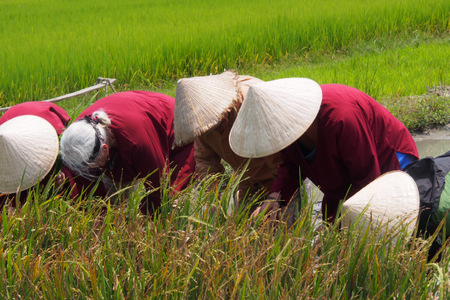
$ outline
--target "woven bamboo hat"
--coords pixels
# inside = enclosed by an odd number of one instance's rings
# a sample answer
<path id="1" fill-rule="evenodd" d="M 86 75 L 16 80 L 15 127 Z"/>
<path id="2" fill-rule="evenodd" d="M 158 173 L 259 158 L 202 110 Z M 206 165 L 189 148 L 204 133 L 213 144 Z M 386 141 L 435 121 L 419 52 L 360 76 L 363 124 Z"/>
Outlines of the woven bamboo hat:
<path id="1" fill-rule="evenodd" d="M 4 123 L 0 127 L 0 193 L 14 193 L 25 190 L 37 184 L 38 180 L 45 177 L 52 168 L 57 158 L 59 147 L 57 134 L 53 126 L 43 118 L 31 115 L 26 115 L 13 118 Z"/>
<path id="2" fill-rule="evenodd" d="M 342 213 L 343 213 L 342 225 L 347 226 L 358 220 L 357 224 L 365 228 L 369 225 L 371 231 L 379 229 L 378 236 L 381 237 L 387 234 L 392 235 L 395 242 L 397 233 L 404 229 L 409 236 L 414 232 L 419 212 L 420 202 L 420 198 L 417 186 L 413 178 L 408 174 L 402 171 L 391 171 L 379 177 L 369 184 L 343 203 Z"/>
<path id="3" fill-rule="evenodd" d="M 197 136 L 199 136 L 219 124 L 223 116 L 240 97 L 238 82 L 238 77 L 233 71 L 227 71 L 217 75 L 186 78 L 180 79 L 177 84 L 175 101 L 174 124 L 175 146 L 181 146 L 191 142 Z"/>
<path id="4" fill-rule="evenodd" d="M 318 83 L 310 79 L 304 78 L 285 78 L 256 84 L 251 86 L 230 132 L 230 146 L 235 153 L 243 157 L 264 157 L 278 152 L 296 141 L 309 127 L 317 116 L 322 100 L 322 91 Z"/>

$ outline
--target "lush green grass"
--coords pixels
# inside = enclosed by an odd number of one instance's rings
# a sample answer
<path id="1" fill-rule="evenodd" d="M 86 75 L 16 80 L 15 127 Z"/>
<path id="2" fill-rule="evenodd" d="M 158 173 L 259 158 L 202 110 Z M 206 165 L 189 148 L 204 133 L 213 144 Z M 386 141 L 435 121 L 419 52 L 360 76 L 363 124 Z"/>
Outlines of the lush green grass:
<path id="1" fill-rule="evenodd" d="M 286 59 L 276 64 L 266 65 L 259 65 L 242 71 L 242 74 L 250 74 L 264 80 L 270 80 L 289 77 L 306 77 L 311 78 L 322 84 L 329 83 L 341 83 L 355 87 L 369 94 L 381 103 L 411 131 L 421 131 L 427 128 L 450 123 L 450 113 L 449 96 L 435 94 L 430 92 L 428 88 L 449 85 L 450 73 L 446 62 L 450 61 L 449 36 L 439 39 L 433 39 L 422 37 L 419 44 L 414 41 L 387 40 L 370 48 L 361 46 L 360 50 L 355 49 L 350 53 L 329 55 L 316 57 L 305 60 Z M 58 103 L 74 117 L 96 99 L 89 96 Z M 118 89 L 123 90 L 134 88 L 161 92 L 175 97 L 176 82 L 167 82 L 159 86 L 123 86 L 119 84 Z M 101 93 L 97 98 L 102 97 L 105 93 Z"/>
<path id="2" fill-rule="evenodd" d="M 154 84 L 196 74 L 217 73 L 224 69 L 239 69 L 251 67 L 256 64 L 276 62 L 286 56 L 306 57 L 319 53 L 326 54 L 351 49 L 361 44 L 391 36 L 414 37 L 418 32 L 435 35 L 448 34 L 450 5 L 447 0 L 393 0 L 371 1 L 349 0 L 296 1 L 292 0 L 268 1 L 264 0 L 238 1 L 149 1 L 145 0 L 96 2 L 85 0 L 73 1 L 25 0 L 1 0 L 0 5 L 0 38 L 2 42 L 0 49 L 0 102 L 2 107 L 19 102 L 44 99 L 74 91 L 92 84 L 98 76 L 117 78 L 121 83 L 133 86 Z M 365 72 L 376 72 L 365 70 L 371 65 L 358 67 Z"/>
<path id="3" fill-rule="evenodd" d="M 294 65 L 291 61 L 268 66 L 261 66 L 250 70 L 255 76 L 266 80 L 288 77 L 306 77 L 316 80 L 319 84 L 332 83 L 340 83 L 355 87 L 378 99 L 388 96 L 420 95 L 427 93 L 427 88 L 444 84 L 450 85 L 450 72 L 448 66 L 450 59 L 450 36 L 442 39 L 433 39 L 423 36 L 418 36 L 417 39 L 408 40 L 388 39 L 380 40 L 369 43 L 361 43 L 358 49 L 353 49 L 347 53 L 339 55 L 334 54 L 311 58 L 310 60 L 297 61 Z"/>
<path id="4" fill-rule="evenodd" d="M 411 131 L 420 131 L 431 126 L 450 124 L 450 108 L 448 96 L 427 93 L 429 88 L 441 85 L 448 86 L 450 79 L 447 61 L 450 61 L 449 36 L 437 39 L 424 36 L 414 40 L 405 40 L 387 39 L 383 42 L 374 43 L 365 46 L 361 44 L 359 49 L 354 49 L 350 52 L 346 53 L 327 55 L 299 59 L 287 58 L 275 64 L 268 65 L 260 64 L 247 69 L 241 70 L 241 74 L 250 74 L 264 80 L 270 80 L 287 77 L 307 77 L 312 78 L 322 84 L 329 83 L 340 83 L 353 86 L 369 94 L 385 106 Z M 94 93 L 58 103 L 74 118 L 86 107 L 99 98 L 106 96 L 103 89 L 97 96 L 93 97 Z M 161 85 L 153 85 L 141 84 L 134 85 L 119 83 L 115 85 L 117 90 L 141 89 L 156 91 L 175 96 L 176 82 L 167 82 Z"/>
<path id="5" fill-rule="evenodd" d="M 311 57 L 307 60 L 303 59 L 299 61 L 291 59 L 272 65 L 262 65 L 249 69 L 249 73 L 259 78 L 266 80 L 289 77 L 305 77 L 315 79 L 319 84 L 334 83 L 340 83 L 355 87 L 365 92 L 387 107 L 393 115 L 403 122 L 410 131 L 420 131 L 426 128 L 450 123 L 450 100 L 449 95 L 431 93 L 430 88 L 450 86 L 450 72 L 448 67 L 450 59 L 450 38 L 447 36 L 441 39 L 433 39 L 418 35 L 416 39 L 410 40 L 385 39 L 369 43 L 360 44 L 358 48 L 353 49 L 348 53 L 337 55 L 336 54 Z"/>
<path id="6" fill-rule="evenodd" d="M 96 199 L 89 196 L 73 205 L 48 188 L 31 195 L 25 206 L 14 211 L 4 210 L 1 218 L 0 243 L 0 297 L 7 298 L 81 299 L 141 299 L 145 298 L 234 299 L 284 299 L 288 298 L 375 299 L 426 299 L 437 295 L 444 299 L 449 296 L 449 249 L 444 249 L 442 262 L 426 262 L 427 244 L 419 240 L 409 243 L 406 237 L 393 244 L 389 234 L 376 241 L 375 235 L 354 228 L 338 230 L 332 226 L 319 233 L 311 226 L 315 218 L 311 205 L 306 205 L 293 227 L 289 230 L 282 224 L 267 223 L 262 218 L 252 225 L 248 218 L 248 210 L 227 214 L 228 205 L 239 178 L 223 176 L 224 190 L 206 192 L 209 182 L 193 185 L 183 193 L 171 198 L 167 187 L 160 191 L 164 199 L 160 214 L 151 219 L 138 214 L 138 204 L 144 193 L 141 189 L 112 199 Z M 219 208 L 212 214 L 212 206 Z"/>
<path id="7" fill-rule="evenodd" d="M 369 94 L 385 106 L 411 131 L 421 131 L 426 128 L 450 123 L 450 112 L 449 97 L 442 94 L 438 96 L 428 90 L 433 87 L 449 85 L 450 75 L 447 65 L 450 60 L 449 36 L 437 39 L 426 37 L 421 37 L 416 40 L 398 40 L 386 39 L 383 43 L 379 42 L 368 46 L 360 45 L 360 49 L 355 49 L 348 53 L 325 55 L 300 59 L 287 58 L 275 64 L 267 65 L 261 64 L 241 71 L 241 74 L 249 74 L 265 80 L 289 77 L 306 77 L 311 78 L 322 84 L 329 83 L 341 83 L 355 87 Z M 96 98 L 90 95 L 57 103 L 68 111 L 73 119 L 86 107 L 97 99 L 105 95 L 103 90 Z M 119 84 L 115 85 L 118 90 L 141 89 L 161 92 L 175 97 L 176 82 L 167 82 L 163 84 L 149 86 L 142 83 L 136 86 Z"/>

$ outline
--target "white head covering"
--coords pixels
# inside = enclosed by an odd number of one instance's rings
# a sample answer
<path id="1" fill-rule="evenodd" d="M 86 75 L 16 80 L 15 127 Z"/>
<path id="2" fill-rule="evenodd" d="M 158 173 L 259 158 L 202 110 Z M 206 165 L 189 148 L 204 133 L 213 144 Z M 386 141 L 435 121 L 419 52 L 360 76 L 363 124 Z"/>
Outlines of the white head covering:
<path id="1" fill-rule="evenodd" d="M 243 157 L 264 157 L 278 152 L 291 144 L 305 133 L 317 116 L 322 100 L 322 91 L 318 83 L 310 79 L 304 78 L 288 78 L 259 83 L 251 86 L 230 132 L 230 146 L 235 153 Z"/>
<path id="2" fill-rule="evenodd" d="M 13 118 L 0 125 L 0 193 L 14 193 L 25 190 L 37 184 L 38 180 L 44 178 L 52 168 L 57 158 L 59 147 L 57 134 L 53 126 L 43 118 L 31 115 L 25 115 Z"/>
<path id="3" fill-rule="evenodd" d="M 392 171 L 382 175 L 369 184 L 343 203 L 342 214 L 343 212 L 342 226 L 348 226 L 360 218 L 358 223 L 365 228 L 370 225 L 370 231 L 381 229 L 377 236 L 381 237 L 387 233 L 392 234 L 395 243 L 397 233 L 404 227 L 409 235 L 413 234 L 415 228 L 420 206 L 420 198 L 417 186 L 413 178 L 408 174 L 402 171 Z"/>
<path id="4" fill-rule="evenodd" d="M 180 146 L 191 142 L 197 136 L 199 136 L 220 123 L 224 115 L 240 97 L 238 81 L 238 76 L 233 72 L 227 71 L 217 75 L 186 78 L 180 79 L 177 84 L 175 103 L 174 122 L 175 145 Z"/>

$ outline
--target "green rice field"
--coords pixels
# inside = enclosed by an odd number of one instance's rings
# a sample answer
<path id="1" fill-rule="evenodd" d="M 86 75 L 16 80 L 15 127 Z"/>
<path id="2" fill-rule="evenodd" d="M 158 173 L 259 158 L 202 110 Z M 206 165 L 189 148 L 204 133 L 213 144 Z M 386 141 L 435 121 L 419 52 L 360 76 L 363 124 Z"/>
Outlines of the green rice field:
<path id="1" fill-rule="evenodd" d="M 96 1 L 0 0 L 0 70 L 0 107 L 26 101 L 48 99 L 92 85 L 98 76 L 114 78 L 127 87 L 151 88 L 187 76 L 210 74 L 232 69 L 243 72 L 261 64 L 270 65 L 286 58 L 309 63 L 326 56 L 334 62 L 334 55 L 351 54 L 358 50 L 370 52 L 397 47 L 396 41 L 408 40 L 420 48 L 424 36 L 434 38 L 448 36 L 450 5 L 446 0 L 415 0 L 373 1 L 337 0 L 305 1 L 281 0 L 276 2 L 263 0 L 214 2 L 210 1 Z M 443 57 L 423 50 L 415 59 L 423 62 L 422 71 L 432 59 L 434 65 L 441 65 L 441 72 L 427 77 L 427 84 L 436 84 L 448 80 L 448 38 L 440 47 L 447 55 Z M 355 82 L 360 89 L 370 84 L 376 76 L 382 82 L 392 82 L 386 69 L 395 69 L 395 64 L 381 67 L 376 62 L 360 65 L 357 60 L 351 63 L 349 72 L 370 76 L 365 82 Z M 348 81 L 345 74 L 337 75 L 332 69 L 325 75 L 318 70 L 305 74 L 319 81 Z M 405 93 L 417 93 L 424 90 L 424 83 L 414 89 L 408 88 Z M 399 88 L 384 88 L 387 93 L 397 93 Z M 421 70 L 412 69 L 411 74 L 422 74 Z M 404 64 L 401 60 L 401 50 L 397 50 L 399 63 Z M 409 73 L 404 68 L 397 76 Z M 302 72 L 289 75 L 302 76 Z"/>

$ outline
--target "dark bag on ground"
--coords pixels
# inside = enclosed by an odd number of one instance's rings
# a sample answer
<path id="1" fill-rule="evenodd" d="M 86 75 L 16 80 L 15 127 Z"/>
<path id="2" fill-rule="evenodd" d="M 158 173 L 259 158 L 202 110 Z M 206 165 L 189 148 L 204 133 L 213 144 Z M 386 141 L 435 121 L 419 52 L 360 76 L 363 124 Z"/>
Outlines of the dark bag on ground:
<path id="1" fill-rule="evenodd" d="M 408 165 L 404 171 L 410 175 L 416 182 L 419 191 L 420 199 L 420 211 L 418 223 L 418 234 L 426 238 L 434 234 L 443 218 L 445 218 L 446 211 L 442 211 L 448 206 L 445 204 L 450 203 L 450 198 L 448 192 L 450 189 L 450 150 L 446 153 L 435 158 L 431 157 L 427 157 L 419 160 Z M 433 255 L 442 245 L 446 237 L 443 237 L 441 232 L 434 242 L 430 251 L 430 255 Z M 447 188 L 445 185 L 447 179 Z M 449 232 L 445 234 L 448 236 Z"/>

